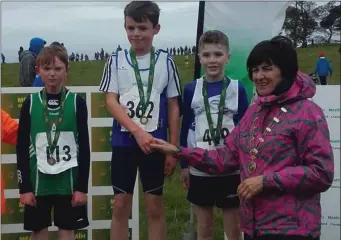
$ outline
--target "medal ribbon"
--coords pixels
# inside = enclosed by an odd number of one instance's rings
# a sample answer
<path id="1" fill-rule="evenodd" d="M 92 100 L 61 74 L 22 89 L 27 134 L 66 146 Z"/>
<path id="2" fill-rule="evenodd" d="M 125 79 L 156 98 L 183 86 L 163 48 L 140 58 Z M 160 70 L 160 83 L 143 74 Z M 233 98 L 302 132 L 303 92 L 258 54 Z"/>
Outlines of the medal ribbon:
<path id="1" fill-rule="evenodd" d="M 223 116 L 224 112 L 227 84 L 227 77 L 224 77 L 223 81 L 222 92 L 221 90 L 220 100 L 218 108 L 218 113 L 217 126 L 215 129 L 214 127 L 210 109 L 210 104 L 209 106 L 207 87 L 207 82 L 203 76 L 203 83 L 202 94 L 204 99 L 204 103 L 207 120 L 211 137 L 216 147 L 219 144 L 221 136 L 221 132 Z"/>
<path id="2" fill-rule="evenodd" d="M 132 49 L 129 51 L 132 63 L 138 88 L 140 100 L 139 104 L 142 110 L 142 117 L 145 117 L 145 115 L 148 105 L 150 99 L 153 82 L 155 66 L 156 62 L 155 57 L 155 51 L 154 47 L 152 47 L 150 55 L 150 62 L 149 73 L 147 89 L 147 97 L 145 98 L 142 79 L 141 78 L 140 72 L 137 61 L 135 51 Z"/>
<path id="3" fill-rule="evenodd" d="M 46 90 L 44 87 L 42 95 L 42 101 L 44 108 L 44 117 L 46 129 L 46 133 L 48 142 L 49 150 L 51 156 L 56 148 L 58 140 L 60 135 L 60 131 L 58 127 L 62 121 L 63 119 L 64 108 L 65 102 L 66 90 L 64 87 L 62 88 L 61 97 L 60 109 L 56 125 L 56 129 L 53 141 L 52 140 L 51 133 L 53 124 L 50 124 L 49 119 L 48 113 L 47 96 Z"/>

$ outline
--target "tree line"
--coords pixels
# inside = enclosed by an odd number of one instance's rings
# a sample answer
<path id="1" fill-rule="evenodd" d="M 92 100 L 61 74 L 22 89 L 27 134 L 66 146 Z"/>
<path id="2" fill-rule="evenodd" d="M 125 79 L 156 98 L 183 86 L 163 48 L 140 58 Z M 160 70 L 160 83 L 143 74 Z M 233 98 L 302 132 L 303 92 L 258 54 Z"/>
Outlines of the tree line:
<path id="1" fill-rule="evenodd" d="M 329 1 L 322 5 L 317 6 L 316 2 L 308 1 L 295 1 L 286 9 L 286 16 L 282 33 L 291 39 L 295 46 L 302 45 L 302 47 L 306 47 L 310 42 L 311 44 L 332 43 L 332 37 L 341 32 L 341 6 L 339 1 Z"/>

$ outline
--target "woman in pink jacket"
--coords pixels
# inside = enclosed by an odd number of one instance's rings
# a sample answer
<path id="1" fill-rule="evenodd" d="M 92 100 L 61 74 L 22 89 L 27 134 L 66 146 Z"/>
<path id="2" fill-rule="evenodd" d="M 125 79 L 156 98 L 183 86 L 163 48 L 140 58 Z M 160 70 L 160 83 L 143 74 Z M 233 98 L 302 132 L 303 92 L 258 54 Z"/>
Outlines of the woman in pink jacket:
<path id="1" fill-rule="evenodd" d="M 198 148 L 179 148 L 159 139 L 155 139 L 153 148 L 186 161 L 197 169 L 210 173 L 229 173 L 241 169 L 241 183 L 238 189 L 238 193 L 241 203 L 241 228 L 245 235 L 245 240 L 317 240 L 320 236 L 321 212 L 320 193 L 326 191 L 332 185 L 334 174 L 334 162 L 328 126 L 323 111 L 319 106 L 309 99 L 315 95 L 316 90 L 314 82 L 306 75 L 298 72 L 298 64 L 296 51 L 292 46 L 284 41 L 271 40 L 262 42 L 256 45 L 248 57 L 247 66 L 250 78 L 254 81 L 258 95 L 255 104 L 251 105 L 238 125 L 225 140 L 225 146 L 216 150 L 205 150 Z"/>

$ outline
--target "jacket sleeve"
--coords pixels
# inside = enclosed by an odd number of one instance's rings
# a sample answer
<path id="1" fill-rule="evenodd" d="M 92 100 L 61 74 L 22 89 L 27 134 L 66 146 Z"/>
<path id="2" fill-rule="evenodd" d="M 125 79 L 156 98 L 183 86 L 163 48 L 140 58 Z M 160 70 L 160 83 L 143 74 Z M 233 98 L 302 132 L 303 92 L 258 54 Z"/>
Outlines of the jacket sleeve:
<path id="1" fill-rule="evenodd" d="M 31 144 L 30 137 L 30 128 L 31 124 L 30 107 L 30 96 L 28 96 L 24 102 L 20 111 L 19 125 L 18 132 L 18 141 L 16 146 L 17 164 L 17 175 L 19 186 L 19 193 L 21 194 L 26 193 L 34 191 L 33 190 L 30 179 L 30 148 Z"/>
<path id="2" fill-rule="evenodd" d="M 239 170 L 239 155 L 238 151 L 239 133 L 239 125 L 234 128 L 234 129 L 230 134 L 225 140 L 225 145 L 222 147 L 214 150 L 210 150 L 198 148 L 188 148 L 180 147 L 179 153 L 175 154 L 175 157 L 178 158 L 201 171 L 205 172 L 209 174 L 215 174 L 232 173 Z"/>
<path id="3" fill-rule="evenodd" d="M 36 61 L 34 57 L 30 54 L 27 54 L 27 55 L 23 57 L 20 63 L 21 70 L 20 71 L 20 81 L 21 87 L 29 87 L 33 85 L 33 83 L 35 75 L 35 67 Z"/>
<path id="4" fill-rule="evenodd" d="M 77 111 L 76 115 L 77 119 L 78 139 L 79 151 L 78 177 L 75 186 L 75 190 L 84 193 L 88 193 L 88 185 L 90 170 L 90 148 L 88 126 L 88 113 L 87 106 L 85 100 L 81 96 L 77 95 L 76 103 L 77 105 Z"/>
<path id="5" fill-rule="evenodd" d="M 303 163 L 303 165 L 287 167 L 280 171 L 267 174 L 263 179 L 263 188 L 274 188 L 296 194 L 317 194 L 326 191 L 332 185 L 334 174 L 334 159 L 332 147 L 330 143 L 330 135 L 326 119 L 321 108 L 314 103 L 309 107 L 302 108 L 303 114 L 296 136 L 297 142 L 298 144 L 297 149 L 299 156 Z"/>
<path id="6" fill-rule="evenodd" d="M 329 61 L 327 61 L 328 65 L 328 69 L 331 75 L 333 72 L 333 70 L 331 65 Z"/>
<path id="7" fill-rule="evenodd" d="M 1 132 L 2 140 L 3 142 L 10 145 L 16 145 L 17 141 L 18 128 L 18 124 L 16 120 L 11 118 L 8 113 L 3 110 L 1 110 L 1 126 L 2 134 Z"/>

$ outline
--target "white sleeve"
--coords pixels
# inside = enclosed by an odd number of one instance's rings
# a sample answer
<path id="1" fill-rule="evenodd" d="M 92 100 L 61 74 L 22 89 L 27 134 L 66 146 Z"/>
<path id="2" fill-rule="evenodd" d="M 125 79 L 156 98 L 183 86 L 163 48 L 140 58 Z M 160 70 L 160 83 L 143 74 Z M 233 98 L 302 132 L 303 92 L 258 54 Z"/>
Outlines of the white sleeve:
<path id="1" fill-rule="evenodd" d="M 103 72 L 102 79 L 100 85 L 99 91 L 105 92 L 109 92 L 119 94 L 118 89 L 117 68 L 116 66 L 117 56 L 116 54 L 112 54 L 108 59 L 105 65 Z"/>
<path id="2" fill-rule="evenodd" d="M 168 80 L 169 78 L 167 89 L 167 98 L 171 98 L 179 96 L 181 96 L 181 91 L 180 80 L 178 70 L 174 60 L 170 57 L 167 58 Z"/>

